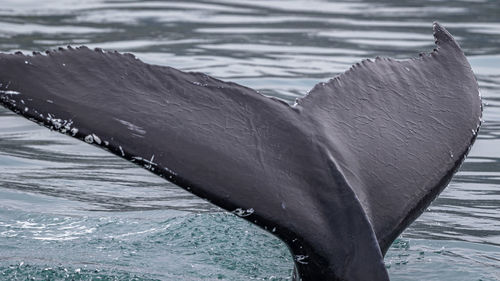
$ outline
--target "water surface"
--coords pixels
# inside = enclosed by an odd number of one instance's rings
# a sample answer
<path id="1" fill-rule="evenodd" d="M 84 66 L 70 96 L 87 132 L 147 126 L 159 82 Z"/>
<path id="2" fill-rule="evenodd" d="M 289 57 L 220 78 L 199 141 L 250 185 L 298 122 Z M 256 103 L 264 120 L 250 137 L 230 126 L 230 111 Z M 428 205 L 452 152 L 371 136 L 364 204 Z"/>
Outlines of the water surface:
<path id="1" fill-rule="evenodd" d="M 430 52 L 434 48 L 431 28 L 433 20 L 438 20 L 447 27 L 463 47 L 477 76 L 484 102 L 484 124 L 471 154 L 450 185 L 422 216 L 396 240 L 386 256 L 385 262 L 392 280 L 500 280 L 500 94 L 500 7 L 496 1 L 479 0 L 445 1 L 311 1 L 301 0 L 279 1 L 143 1 L 3 0 L 0 9 L 0 52 L 41 51 L 67 45 L 84 45 L 133 53 L 146 62 L 171 66 L 187 71 L 200 71 L 224 80 L 230 80 L 257 89 L 264 94 L 281 98 L 291 103 L 318 83 L 341 73 L 360 60 L 377 56 L 388 56 L 402 59 L 417 56 L 419 52 Z M 0 280 L 7 280 L 187 280 L 291 280 L 292 259 L 284 244 L 258 228 L 199 199 L 131 164 L 88 145 L 49 131 L 0 108 Z"/>

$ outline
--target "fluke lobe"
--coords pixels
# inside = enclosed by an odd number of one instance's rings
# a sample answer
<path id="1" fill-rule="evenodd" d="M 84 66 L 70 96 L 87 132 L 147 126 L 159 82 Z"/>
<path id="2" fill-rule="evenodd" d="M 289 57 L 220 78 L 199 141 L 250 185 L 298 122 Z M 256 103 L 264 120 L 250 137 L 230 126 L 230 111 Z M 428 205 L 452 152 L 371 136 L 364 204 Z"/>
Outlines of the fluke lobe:
<path id="1" fill-rule="evenodd" d="M 131 55 L 79 47 L 48 51 L 46 55 L 0 54 L 0 99 L 3 106 L 49 128 L 98 146 L 137 164 L 195 194 L 271 232 L 287 244 L 295 260 L 296 279 L 306 281 L 333 280 L 389 280 L 383 261 L 384 255 L 395 238 L 416 218 L 445 187 L 469 151 L 480 126 L 481 106 L 477 83 L 470 66 L 457 43 L 443 27 L 435 22 L 434 29 L 437 49 L 418 58 L 400 61 L 386 58 L 362 61 L 344 73 L 316 86 L 293 106 L 234 83 L 224 82 L 200 73 L 182 72 L 172 68 L 145 64 Z"/>

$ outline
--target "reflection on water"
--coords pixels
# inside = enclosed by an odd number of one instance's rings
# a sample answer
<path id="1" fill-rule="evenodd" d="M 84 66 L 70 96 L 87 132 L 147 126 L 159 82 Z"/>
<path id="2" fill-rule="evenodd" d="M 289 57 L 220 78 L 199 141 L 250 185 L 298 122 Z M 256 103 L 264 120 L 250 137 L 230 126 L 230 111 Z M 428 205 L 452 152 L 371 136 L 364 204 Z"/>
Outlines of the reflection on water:
<path id="1" fill-rule="evenodd" d="M 3 0 L 0 9 L 0 50 L 4 52 L 43 50 L 71 44 L 133 52 L 145 62 L 171 66 L 188 71 L 199 71 L 254 88 L 267 95 L 280 97 L 291 103 L 311 89 L 314 84 L 344 71 L 355 62 L 380 55 L 404 59 L 434 49 L 431 22 L 438 19 L 455 35 L 469 58 L 478 79 L 485 105 L 484 124 L 470 156 L 450 185 L 425 213 L 397 240 L 385 258 L 392 280 L 500 280 L 500 90 L 500 6 L 494 1 L 483 0 L 441 1 L 364 1 L 352 2 L 291 0 L 287 1 L 147 1 Z M 45 130 L 0 108 L 0 279 L 27 278 L 67 279 L 214 280 L 289 280 L 292 261 L 285 246 L 259 229 L 218 209 L 135 166 L 87 145 Z"/>

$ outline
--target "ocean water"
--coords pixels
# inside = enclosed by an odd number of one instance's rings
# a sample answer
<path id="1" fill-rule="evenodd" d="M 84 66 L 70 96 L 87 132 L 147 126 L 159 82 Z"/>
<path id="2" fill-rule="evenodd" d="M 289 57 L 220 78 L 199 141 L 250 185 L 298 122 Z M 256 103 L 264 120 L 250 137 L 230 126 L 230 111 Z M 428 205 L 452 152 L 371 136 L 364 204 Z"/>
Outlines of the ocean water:
<path id="1" fill-rule="evenodd" d="M 403 59 L 433 50 L 432 22 L 437 19 L 455 36 L 467 55 L 477 76 L 484 102 L 484 124 L 469 157 L 449 186 L 424 214 L 395 241 L 384 260 L 392 280 L 475 280 L 500 280 L 500 3 L 494 0 L 346 1 L 271 0 L 263 1 L 196 0 L 192 1 L 0 0 L 0 52 L 41 51 L 67 45 L 96 47 L 133 53 L 148 63 L 167 65 L 188 71 L 201 71 L 218 78 L 237 82 L 291 102 L 306 93 L 318 82 L 328 80 L 362 59 L 387 56 Z M 229 214 L 134 165 L 89 145 L 47 130 L 0 108 L 0 280 L 291 280 L 292 259 L 285 245 L 273 236 L 233 215 Z"/>

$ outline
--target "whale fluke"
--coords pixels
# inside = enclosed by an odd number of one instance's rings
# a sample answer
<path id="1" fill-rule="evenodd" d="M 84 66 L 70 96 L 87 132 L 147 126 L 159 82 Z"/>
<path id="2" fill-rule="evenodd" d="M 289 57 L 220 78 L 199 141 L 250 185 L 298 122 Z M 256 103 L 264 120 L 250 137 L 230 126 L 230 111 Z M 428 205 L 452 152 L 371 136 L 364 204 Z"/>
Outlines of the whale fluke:
<path id="1" fill-rule="evenodd" d="M 143 63 L 132 55 L 80 47 L 48 51 L 46 55 L 0 54 L 0 101 L 2 105 L 27 118 L 49 128 L 98 146 L 137 164 L 191 192 L 271 232 L 287 244 L 294 257 L 297 279 L 305 281 L 330 280 L 389 280 L 382 258 L 393 241 L 411 222 L 415 220 L 445 187 L 466 156 L 479 130 L 482 109 L 476 79 L 460 47 L 444 28 L 435 22 L 434 31 L 437 47 L 432 53 L 408 60 L 381 58 L 361 62 L 327 82 L 318 84 L 293 106 L 240 85 L 219 80 L 200 73 L 184 72 L 171 68 Z"/>

